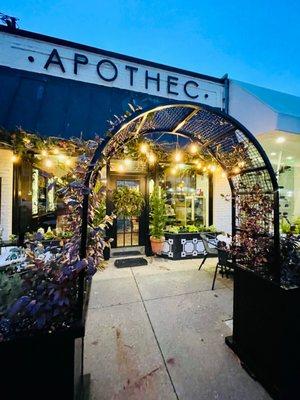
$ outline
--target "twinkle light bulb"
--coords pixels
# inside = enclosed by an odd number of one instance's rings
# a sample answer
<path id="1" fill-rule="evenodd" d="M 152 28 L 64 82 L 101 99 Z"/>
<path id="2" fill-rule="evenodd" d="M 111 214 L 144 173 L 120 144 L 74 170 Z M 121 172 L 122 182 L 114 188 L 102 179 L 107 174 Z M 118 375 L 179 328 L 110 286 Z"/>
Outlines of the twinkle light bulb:
<path id="1" fill-rule="evenodd" d="M 126 166 L 130 165 L 131 161 L 131 159 L 127 158 L 124 160 L 125 165 L 128 165 Z"/>
<path id="2" fill-rule="evenodd" d="M 182 153 L 180 151 L 176 151 L 174 155 L 174 158 L 175 162 L 180 162 L 182 159 Z"/>
<path id="3" fill-rule="evenodd" d="M 234 167 L 233 170 L 234 173 L 236 174 L 240 173 L 240 168 L 238 167 Z"/>
<path id="4" fill-rule="evenodd" d="M 198 148 L 197 144 L 193 143 L 189 146 L 189 150 L 191 154 L 196 154 L 198 150 Z"/>
<path id="5" fill-rule="evenodd" d="M 146 143 L 142 143 L 140 146 L 140 151 L 142 154 L 146 154 L 148 152 L 148 148 L 149 148 L 147 144 Z"/>
<path id="6" fill-rule="evenodd" d="M 64 154 L 58 154 L 57 159 L 58 157 L 59 161 L 63 161 L 61 162 L 65 161 L 66 157 Z"/>
<path id="7" fill-rule="evenodd" d="M 156 156 L 152 153 L 151 153 L 148 158 L 148 160 L 150 164 L 154 164 L 156 160 Z"/>
<path id="8" fill-rule="evenodd" d="M 46 159 L 44 163 L 47 168 L 51 168 L 53 164 L 52 160 L 48 159 Z"/>
<path id="9" fill-rule="evenodd" d="M 118 171 L 121 173 L 123 173 L 125 170 L 125 168 L 123 164 L 120 164 L 118 167 Z"/>

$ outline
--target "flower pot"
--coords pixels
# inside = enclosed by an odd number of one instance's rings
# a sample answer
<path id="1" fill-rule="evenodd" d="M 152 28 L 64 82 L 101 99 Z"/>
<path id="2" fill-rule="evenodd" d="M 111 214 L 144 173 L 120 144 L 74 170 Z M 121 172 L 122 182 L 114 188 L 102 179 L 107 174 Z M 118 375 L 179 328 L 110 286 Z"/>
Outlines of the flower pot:
<path id="1" fill-rule="evenodd" d="M 162 251 L 163 244 L 165 240 L 165 238 L 164 237 L 158 238 L 156 238 L 152 236 L 150 237 L 152 252 L 155 254 L 160 255 Z"/>

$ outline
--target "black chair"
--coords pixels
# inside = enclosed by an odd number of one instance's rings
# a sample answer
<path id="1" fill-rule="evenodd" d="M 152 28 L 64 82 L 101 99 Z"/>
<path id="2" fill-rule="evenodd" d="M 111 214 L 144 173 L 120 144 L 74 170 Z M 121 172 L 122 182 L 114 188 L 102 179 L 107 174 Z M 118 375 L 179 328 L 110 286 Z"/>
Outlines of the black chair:
<path id="1" fill-rule="evenodd" d="M 229 273 L 230 271 L 231 273 L 234 269 L 234 265 L 230 254 L 227 249 L 223 248 L 219 248 L 217 249 L 218 257 L 218 261 L 215 270 L 212 286 L 212 290 L 214 290 L 215 282 L 217 274 L 218 269 L 220 269 L 220 274 L 221 272 L 222 277 L 224 277 L 224 274 L 228 279 Z"/>
<path id="2" fill-rule="evenodd" d="M 214 236 L 205 234 L 200 234 L 200 236 L 203 242 L 205 253 L 203 260 L 198 269 L 199 270 L 201 269 L 205 262 L 208 257 L 211 256 L 213 257 L 218 255 L 218 250 L 217 248 L 218 246 L 216 242 L 216 238 Z"/>

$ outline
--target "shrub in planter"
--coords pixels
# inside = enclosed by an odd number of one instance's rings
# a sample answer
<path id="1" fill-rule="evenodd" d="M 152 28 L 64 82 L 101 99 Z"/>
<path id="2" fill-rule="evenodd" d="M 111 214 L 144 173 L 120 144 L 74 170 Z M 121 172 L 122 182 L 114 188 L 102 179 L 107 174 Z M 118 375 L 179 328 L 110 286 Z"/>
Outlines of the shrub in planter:
<path id="1" fill-rule="evenodd" d="M 237 264 L 235 268 L 234 283 L 233 333 L 231 337 L 226 338 L 226 342 L 235 352 L 239 357 L 244 367 L 263 384 L 266 389 L 270 392 L 274 399 L 285 400 L 295 399 L 299 397 L 300 387 L 300 350 L 299 346 L 300 326 L 300 313 L 299 309 L 300 295 L 300 272 L 299 237 L 289 233 L 281 241 L 281 257 L 275 258 L 275 250 L 273 238 L 271 234 L 272 230 L 273 194 L 266 193 L 256 184 L 250 193 L 235 199 L 238 203 L 240 228 L 233 240 L 232 253 L 236 256 Z"/>
<path id="2" fill-rule="evenodd" d="M 157 254 L 161 254 L 161 252 L 164 240 L 164 232 L 167 218 L 166 215 L 165 203 L 166 199 L 165 193 L 159 186 L 155 186 L 152 193 L 150 197 L 150 230 L 151 238 L 150 236 L 151 245 L 153 253 Z"/>

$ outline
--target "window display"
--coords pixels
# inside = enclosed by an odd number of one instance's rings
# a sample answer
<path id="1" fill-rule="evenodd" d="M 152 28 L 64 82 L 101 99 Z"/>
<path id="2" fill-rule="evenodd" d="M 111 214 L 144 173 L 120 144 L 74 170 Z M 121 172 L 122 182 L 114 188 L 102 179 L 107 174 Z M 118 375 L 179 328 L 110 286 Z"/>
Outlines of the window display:
<path id="1" fill-rule="evenodd" d="M 167 208 L 168 224 L 184 225 L 185 226 L 189 224 L 204 225 L 208 225 L 208 199 L 209 179 L 207 175 L 193 174 L 185 176 L 175 176 L 168 172 L 167 170 L 164 179 L 161 183 L 161 186 L 165 189 L 167 198 Z"/>

